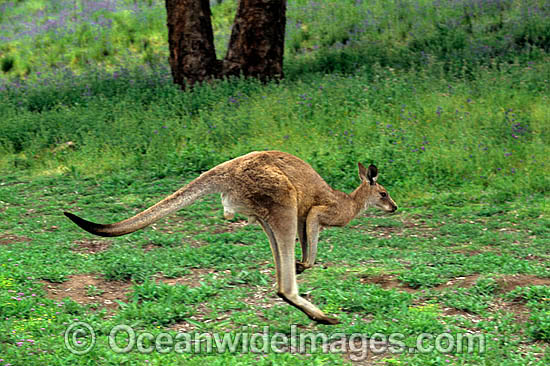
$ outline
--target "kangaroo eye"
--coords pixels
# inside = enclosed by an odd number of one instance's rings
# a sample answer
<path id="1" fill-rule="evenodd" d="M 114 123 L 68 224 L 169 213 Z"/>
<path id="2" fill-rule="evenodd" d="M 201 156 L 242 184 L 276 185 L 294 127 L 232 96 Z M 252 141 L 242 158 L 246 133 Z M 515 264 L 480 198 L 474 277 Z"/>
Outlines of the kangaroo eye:
<path id="1" fill-rule="evenodd" d="M 387 193 L 385 192 L 380 192 L 381 197 L 386 197 L 387 195 Z"/>

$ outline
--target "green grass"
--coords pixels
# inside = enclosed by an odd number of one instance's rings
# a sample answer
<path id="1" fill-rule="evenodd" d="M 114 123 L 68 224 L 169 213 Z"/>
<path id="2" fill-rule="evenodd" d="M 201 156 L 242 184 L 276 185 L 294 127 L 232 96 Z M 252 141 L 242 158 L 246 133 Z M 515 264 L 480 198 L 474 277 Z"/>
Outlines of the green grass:
<path id="1" fill-rule="evenodd" d="M 222 221 L 222 211 L 217 198 L 207 199 L 149 228 L 126 237 L 109 239 L 106 250 L 92 254 L 79 249 L 81 241 L 93 239 L 62 216 L 62 209 L 78 207 L 88 217 L 111 221 L 125 217 L 163 197 L 157 186 L 171 192 L 181 185 L 176 178 L 155 179 L 155 185 L 147 184 L 153 177 L 143 173 L 130 176 L 133 182 L 123 187 L 113 185 L 109 177 L 86 180 L 68 175 L 35 178 L 24 182 L 9 176 L 0 191 L 0 198 L 6 205 L 2 227 L 1 274 L 4 359 L 56 365 L 56 358 L 68 357 L 61 334 L 74 318 L 92 324 L 98 332 L 98 343 L 91 354 L 73 359 L 80 365 L 102 357 L 104 365 L 122 362 L 144 363 L 144 359 L 172 363 L 188 359 L 174 354 L 141 355 L 132 353 L 121 358 L 109 350 L 106 338 L 111 327 L 117 324 L 132 324 L 137 329 L 155 332 L 172 329 L 175 324 L 196 326 L 195 331 L 236 331 L 252 324 L 288 334 L 291 323 L 332 334 L 342 332 L 346 334 L 405 333 L 404 344 L 413 345 L 417 335 L 427 332 L 456 334 L 466 331 L 482 334 L 487 338 L 487 351 L 482 354 L 455 353 L 445 356 L 457 363 L 481 363 L 498 364 L 503 356 L 522 344 L 523 356 L 508 358 L 508 364 L 522 363 L 521 357 L 531 357 L 542 365 L 548 360 L 539 351 L 547 339 L 548 286 L 519 287 L 510 292 L 501 292 L 498 279 L 522 275 L 526 278 L 549 278 L 547 241 L 550 233 L 548 219 L 528 215 L 532 208 L 548 207 L 548 198 L 541 196 L 526 202 L 518 199 L 491 205 L 497 213 L 488 218 L 483 204 L 466 203 L 461 209 L 437 199 L 422 207 L 404 206 L 398 215 L 387 216 L 374 211 L 354 221 L 353 227 L 322 231 L 318 264 L 300 276 L 301 291 L 308 294 L 322 309 L 339 317 L 343 324 L 334 327 L 315 326 L 301 313 L 281 302 L 268 307 L 276 298 L 273 288 L 274 274 L 267 241 L 259 227 L 252 226 L 219 233 L 229 224 Z M 122 280 L 131 285 L 122 307 L 107 317 L 101 303 L 101 290 L 86 288 L 86 293 L 98 296 L 97 305 L 81 305 L 69 299 L 59 302 L 46 299 L 44 280 L 57 282 L 70 280 L 74 274 L 98 274 L 107 280 Z M 197 286 L 164 284 L 151 280 L 162 275 L 168 278 L 194 278 L 192 272 L 202 269 L 215 272 L 199 276 Z M 418 355 L 385 355 L 402 363 L 424 364 L 442 356 L 435 353 Z M 467 288 L 460 284 L 438 287 L 454 279 L 479 274 L 480 278 Z M 523 321 L 517 320 L 509 308 L 498 306 L 525 302 Z M 369 280 L 374 276 L 397 279 L 401 287 L 387 287 Z M 270 355 L 278 362 L 299 364 L 303 356 Z M 320 362 L 327 357 L 338 359 L 338 354 L 326 355 L 319 353 L 307 358 L 312 362 Z M 222 354 L 216 362 L 237 362 L 230 354 Z M 140 203 L 130 204 L 124 197 L 135 196 L 144 197 Z M 191 362 L 206 361 L 209 356 L 188 355 Z M 21 339 L 32 339 L 23 346 L 16 346 Z M 252 301 L 257 293 L 263 294 L 260 300 Z M 405 292 L 406 287 L 419 289 Z"/>
<path id="2" fill-rule="evenodd" d="M 503 70 L 480 69 L 474 81 L 445 76 L 434 66 L 432 74 L 421 71 L 397 71 L 381 67 L 374 73 L 359 73 L 349 76 L 335 74 L 306 76 L 301 81 L 285 81 L 264 86 L 252 81 L 221 82 L 185 93 L 151 75 L 145 77 L 130 73 L 115 80 L 102 80 L 101 76 L 91 76 L 78 85 L 56 87 L 54 94 L 50 85 L 7 90 L 6 99 L 0 106 L 2 113 L 0 139 L 3 152 L 0 167 L 5 172 L 21 168 L 39 173 L 65 173 L 91 175 L 114 172 L 131 167 L 153 171 L 160 177 L 201 171 L 227 159 L 255 149 L 281 149 L 305 158 L 331 183 L 348 189 L 355 185 L 355 166 L 357 161 L 374 162 L 379 166 L 384 181 L 401 196 L 429 199 L 430 192 L 439 192 L 465 186 L 492 194 L 495 201 L 506 200 L 520 193 L 546 193 L 550 184 L 547 163 L 550 113 L 548 109 L 547 84 L 542 81 L 550 72 L 548 63 L 534 66 L 502 66 Z M 68 140 L 74 144 L 73 148 L 60 149 Z M 458 198 L 457 204 L 476 197 Z"/>
<path id="3" fill-rule="evenodd" d="M 290 335 L 292 323 L 301 331 L 320 331 L 330 335 L 360 333 L 368 337 L 399 332 L 406 347 L 413 347 L 421 333 L 477 334 L 485 338 L 486 352 L 382 354 L 374 362 L 387 365 L 545 365 L 549 363 L 550 205 L 550 143 L 548 7 L 545 1 L 453 2 L 400 1 L 289 2 L 284 81 L 266 84 L 240 79 L 218 81 L 184 92 L 172 85 L 168 68 L 164 7 L 161 1 L 119 1 L 115 3 L 23 0 L 0 3 L 0 133 L 0 365 L 185 365 L 212 364 L 317 365 L 348 364 L 349 356 L 318 351 L 307 354 L 269 352 L 264 358 L 252 353 L 115 353 L 109 348 L 108 335 L 113 325 L 130 324 L 139 332 L 227 332 L 232 335 L 248 326 Z M 349 227 L 322 231 L 317 265 L 299 276 L 300 291 L 327 313 L 338 316 L 343 323 L 333 327 L 317 325 L 276 297 L 271 253 L 266 237 L 257 225 L 242 226 L 243 216 L 224 222 L 219 197 L 210 197 L 131 235 L 112 239 L 91 237 L 62 216 L 65 209 L 97 222 L 116 222 L 148 207 L 214 165 L 253 150 L 277 149 L 296 154 L 311 164 L 333 187 L 350 192 L 358 183 L 357 162 L 377 164 L 381 181 L 400 207 L 395 215 L 386 215 L 373 210 L 353 221 Z M 97 345 L 87 355 L 71 355 L 64 345 L 63 332 L 75 321 L 89 322 L 97 333 Z M 217 53 L 222 58 L 236 4 L 228 0 L 213 8 Z"/>

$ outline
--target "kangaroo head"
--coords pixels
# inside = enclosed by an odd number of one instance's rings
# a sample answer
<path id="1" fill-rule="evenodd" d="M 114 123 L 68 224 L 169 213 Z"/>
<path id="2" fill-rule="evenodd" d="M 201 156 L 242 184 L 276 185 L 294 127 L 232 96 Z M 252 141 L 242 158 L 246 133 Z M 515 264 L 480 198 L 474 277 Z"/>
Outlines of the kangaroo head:
<path id="1" fill-rule="evenodd" d="M 378 177 L 378 169 L 372 163 L 367 170 L 361 163 L 358 163 L 359 171 L 359 176 L 362 180 L 362 184 L 368 189 L 368 194 L 365 203 L 365 209 L 369 207 L 374 206 L 386 212 L 393 212 L 397 210 L 397 206 L 390 196 L 386 189 L 381 185 L 376 182 Z"/>

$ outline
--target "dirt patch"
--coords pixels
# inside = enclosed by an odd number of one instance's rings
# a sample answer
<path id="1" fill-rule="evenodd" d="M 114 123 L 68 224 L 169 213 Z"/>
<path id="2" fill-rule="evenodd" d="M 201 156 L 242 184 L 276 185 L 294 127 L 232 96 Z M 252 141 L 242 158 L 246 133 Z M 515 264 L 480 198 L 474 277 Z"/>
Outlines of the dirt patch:
<path id="1" fill-rule="evenodd" d="M 373 276 L 363 277 L 360 280 L 361 283 L 377 284 L 384 289 L 395 289 L 411 293 L 419 292 L 419 289 L 410 287 L 398 280 L 396 275 L 377 275 Z M 442 290 L 451 287 L 459 287 L 468 288 L 474 285 L 479 277 L 478 274 L 461 277 L 456 277 L 449 280 L 447 282 L 434 287 L 435 290 Z"/>
<path id="2" fill-rule="evenodd" d="M 502 294 L 509 292 L 520 286 L 542 285 L 546 286 L 550 286 L 550 278 L 541 278 L 531 275 L 502 275 L 494 278 L 498 285 L 497 293 Z M 501 311 L 508 313 L 512 313 L 517 322 L 524 323 L 528 321 L 530 314 L 529 310 L 522 301 L 506 301 L 501 298 L 495 298 L 488 309 L 492 314 Z M 475 323 L 483 319 L 475 314 L 471 314 L 465 311 L 453 308 L 443 308 L 443 315 L 452 316 L 460 315 L 469 319 Z M 470 287 L 474 285 L 480 275 L 473 275 L 460 279 L 459 281 L 451 280 L 456 285 L 460 287 Z M 449 286 L 446 283 L 435 288 L 444 288 Z"/>
<path id="3" fill-rule="evenodd" d="M 126 294 L 130 292 L 131 283 L 120 281 L 107 281 L 98 275 L 88 274 L 81 274 L 69 276 L 67 281 L 60 283 L 54 283 L 47 281 L 41 281 L 47 294 L 46 297 L 51 299 L 60 301 L 68 296 L 72 300 L 81 304 L 98 304 L 102 307 L 113 310 L 119 307 L 115 300 L 126 302 L 127 298 Z"/>
<path id="4" fill-rule="evenodd" d="M 392 236 L 402 236 L 404 235 L 404 231 L 402 227 L 380 226 L 375 226 L 371 229 L 368 229 L 367 232 L 372 235 L 376 237 L 385 238 L 392 238 Z"/>
<path id="5" fill-rule="evenodd" d="M 547 258 L 535 255 L 529 254 L 527 254 L 527 255 L 521 258 L 522 259 L 531 261 L 535 261 L 543 263 L 546 263 L 550 261 L 550 258 Z"/>
<path id="6" fill-rule="evenodd" d="M 386 364 L 381 360 L 391 355 L 389 348 L 392 345 L 387 342 L 374 340 L 363 337 L 353 337 L 355 338 L 338 339 L 330 343 L 323 347 L 324 351 L 327 352 L 342 353 L 343 357 L 346 361 L 350 362 L 355 366 L 369 366 Z"/>
<path id="7" fill-rule="evenodd" d="M 531 286 L 535 285 L 550 286 L 550 278 L 543 278 L 537 277 L 533 275 L 507 275 L 503 276 L 499 276 L 498 278 L 494 278 L 499 286 L 499 292 L 509 292 L 513 290 L 519 286 L 525 287 L 526 286 Z"/>
<path id="8" fill-rule="evenodd" d="M 450 307 L 442 307 L 442 314 L 445 316 L 461 316 L 469 320 L 475 324 L 485 320 L 493 320 L 497 313 L 500 311 L 507 313 L 512 313 L 517 322 L 524 323 L 528 321 L 530 315 L 529 310 L 523 303 L 513 301 L 511 302 L 500 299 L 495 299 L 489 306 L 487 310 L 492 314 L 495 314 L 495 316 L 484 317 L 467 311 Z"/>
<path id="9" fill-rule="evenodd" d="M 447 281 L 446 283 L 435 286 L 433 289 L 438 290 L 442 290 L 451 287 L 469 288 L 475 285 L 476 282 L 480 276 L 479 274 L 472 274 L 474 275 L 462 276 L 453 278 Z"/>
<path id="10" fill-rule="evenodd" d="M 205 241 L 197 240 L 194 235 L 186 235 L 183 240 L 183 244 L 186 245 L 188 245 L 193 248 L 199 248 L 204 246 L 209 245 L 209 243 Z"/>
<path id="11" fill-rule="evenodd" d="M 468 318 L 469 318 L 473 316 L 474 315 L 464 310 L 455 308 L 453 307 L 443 307 L 441 310 L 443 315 L 448 316 L 462 316 Z"/>
<path id="12" fill-rule="evenodd" d="M 269 276 L 271 280 L 267 286 L 258 286 L 245 283 L 234 284 L 233 286 L 246 288 L 250 290 L 247 295 L 240 297 L 238 301 L 245 305 L 246 309 L 255 311 L 258 317 L 267 320 L 263 315 L 263 310 L 268 309 L 274 306 L 288 306 L 285 302 L 276 295 L 276 283 L 271 267 L 258 270 Z M 189 321 L 184 321 L 174 324 L 171 329 L 181 332 L 188 332 L 197 329 L 196 323 L 221 322 L 233 316 L 235 310 L 219 311 L 214 312 L 207 304 L 201 304 L 196 307 L 193 315 L 189 317 Z M 217 272 L 213 270 L 199 269 L 195 269 L 192 274 L 183 277 L 172 279 L 161 279 L 160 281 L 170 284 L 186 284 L 190 281 L 195 286 L 199 286 L 198 281 L 206 275 L 212 274 L 222 276 L 230 274 L 230 270 L 221 271 Z M 223 328 L 228 331 L 234 329 L 231 325 L 227 325 Z M 309 298 L 308 294 L 301 293 L 305 298 Z"/>
<path id="13" fill-rule="evenodd" d="M 497 293 L 502 294 L 509 292 L 520 286 L 526 286 L 539 285 L 550 286 L 550 278 L 542 278 L 531 275 L 495 275 L 494 278 L 498 285 Z M 487 310 L 494 314 L 501 312 L 512 314 L 515 319 L 518 323 L 526 323 L 529 319 L 530 313 L 524 302 L 518 300 L 507 301 L 500 297 L 496 297 L 491 303 Z M 377 275 L 362 278 L 359 280 L 363 283 L 375 284 L 385 289 L 395 289 L 412 293 L 418 292 L 418 289 L 413 289 L 408 287 L 397 279 L 395 275 Z M 479 273 L 466 276 L 455 277 L 443 284 L 441 284 L 432 288 L 439 291 L 454 287 L 465 288 L 469 288 L 474 286 L 480 277 Z M 492 319 L 492 316 L 486 317 L 471 313 L 467 311 L 446 306 L 440 304 L 441 308 L 441 312 L 444 317 L 451 317 L 460 316 L 467 319 L 475 324 L 488 319 Z M 416 299 L 414 305 L 423 305 L 422 299 Z M 357 363 L 352 361 L 354 365 L 363 365 L 363 363 Z M 366 365 L 370 363 L 364 363 Z"/>
<path id="14" fill-rule="evenodd" d="M 502 228 L 493 228 L 492 231 L 495 232 L 499 232 L 507 234 L 513 234 L 518 233 L 523 231 L 517 228 L 505 227 Z M 516 224 L 512 223 L 509 225 L 514 226 L 519 226 Z"/>
<path id="15" fill-rule="evenodd" d="M 276 295 L 276 288 L 256 286 L 250 296 L 245 298 L 241 299 L 241 301 L 253 309 L 268 309 L 273 307 L 277 305 L 285 306 L 287 305 L 281 298 Z M 305 298 L 311 301 L 313 300 L 306 294 L 300 294 Z M 262 317 L 261 311 L 258 310 L 257 313 L 258 316 Z"/>
<path id="16" fill-rule="evenodd" d="M 526 305 L 520 302 L 514 301 L 511 302 L 498 299 L 491 305 L 489 309 L 492 312 L 502 311 L 507 312 L 513 314 L 516 321 L 523 323 L 528 322 L 530 314 L 529 310 Z"/>
<path id="17" fill-rule="evenodd" d="M 193 248 L 199 248 L 209 244 L 203 241 L 195 240 L 191 238 L 187 239 L 189 240 L 185 240 L 185 244 L 186 244 Z"/>
<path id="18" fill-rule="evenodd" d="M 234 232 L 239 230 L 248 225 L 248 221 L 244 220 L 239 220 L 241 221 L 233 222 L 228 222 L 226 223 L 222 226 L 214 230 L 212 233 L 215 234 L 230 232 Z"/>
<path id="19" fill-rule="evenodd" d="M 499 276 L 495 276 L 495 280 L 497 283 L 499 288 L 498 292 L 501 293 L 509 292 L 520 286 L 530 286 L 537 285 L 550 286 L 550 278 L 542 278 L 531 275 L 501 275 Z M 409 292 L 417 292 L 418 289 L 411 288 L 400 282 L 395 275 L 376 275 L 374 276 L 363 277 L 359 280 L 363 283 L 376 284 L 385 289 L 397 289 Z M 433 287 L 434 290 L 443 290 L 452 287 L 469 288 L 475 285 L 480 276 L 478 273 L 466 276 L 456 277 L 449 280 L 445 283 Z"/>
<path id="20" fill-rule="evenodd" d="M 195 235 L 201 233 L 208 232 L 212 226 L 210 225 L 201 224 L 197 225 L 189 226 L 189 223 L 195 219 L 189 217 L 178 215 L 171 215 L 160 222 L 152 224 L 151 228 L 167 234 L 172 234 L 176 232 L 183 233 L 188 233 L 191 235 Z"/>
<path id="21" fill-rule="evenodd" d="M 503 293 L 511 291 L 519 286 L 544 285 L 550 285 L 550 278 L 541 278 L 531 275 L 495 275 L 494 277 L 499 287 L 498 292 Z M 480 276 L 478 273 L 466 276 L 453 278 L 443 284 L 433 287 L 436 290 L 442 290 L 451 287 L 469 288 L 475 285 Z"/>
<path id="22" fill-rule="evenodd" d="M 240 299 L 245 304 L 251 309 L 255 310 L 257 316 L 264 319 L 262 310 L 271 308 L 275 306 L 286 306 L 287 304 L 276 294 L 277 290 L 276 278 L 272 272 L 272 268 L 264 268 L 258 270 L 269 278 L 268 286 L 249 286 L 252 290 L 248 296 Z M 299 294 L 310 301 L 315 301 L 310 297 L 309 293 L 302 293 Z M 299 277 L 297 283 L 300 284 L 304 279 Z"/>
<path id="23" fill-rule="evenodd" d="M 162 225 L 158 225 L 158 227 L 152 224 L 152 228 L 168 234 L 172 234 L 175 232 L 185 233 L 185 236 L 182 241 L 183 245 L 188 245 L 193 248 L 198 248 L 209 244 L 206 242 L 195 239 L 196 235 L 202 233 L 209 232 L 213 235 L 222 233 L 235 232 L 241 229 L 248 224 L 248 221 L 244 220 L 233 222 L 226 221 L 221 224 L 217 224 L 208 226 L 203 226 L 195 227 L 191 230 L 188 228 L 184 230 L 184 225 L 179 223 L 188 222 L 190 219 L 180 216 L 174 216 L 165 220 Z M 146 252 L 159 247 L 157 244 L 151 243 L 142 248 Z M 235 245 L 248 245 L 244 243 L 238 243 Z"/>
<path id="24" fill-rule="evenodd" d="M 263 286 L 256 286 L 242 285 L 252 289 L 248 295 L 239 299 L 240 302 L 246 305 L 246 309 L 219 311 L 215 311 L 206 304 L 200 304 L 196 307 L 192 316 L 187 320 L 174 324 L 171 329 L 181 332 L 189 332 L 197 329 L 196 323 L 204 324 L 212 322 L 223 322 L 232 317 L 236 311 L 246 311 L 250 309 L 254 310 L 258 317 L 267 321 L 268 319 L 263 316 L 262 310 L 270 308 L 274 306 L 288 306 L 284 301 L 277 296 L 274 288 Z M 229 331 L 236 329 L 234 325 L 226 324 L 223 329 Z"/>
<path id="25" fill-rule="evenodd" d="M 148 252 L 154 249 L 158 248 L 162 247 L 161 246 L 154 244 L 150 243 L 143 246 L 142 247 L 143 252 L 147 253 Z"/>
<path id="26" fill-rule="evenodd" d="M 437 228 L 429 227 L 423 219 L 417 222 L 411 221 L 401 221 L 402 225 L 396 226 L 388 226 L 380 225 L 364 227 L 363 225 L 359 225 L 351 226 L 351 228 L 363 228 L 369 234 L 375 237 L 384 238 L 392 238 L 392 236 L 397 236 L 418 237 L 430 239 L 434 239 Z"/>
<path id="27" fill-rule="evenodd" d="M 472 334 L 480 332 L 480 326 L 477 324 L 487 321 L 495 319 L 489 316 L 489 318 L 482 316 L 479 314 L 471 313 L 467 311 L 461 309 L 457 309 L 452 307 L 447 307 L 439 303 L 441 311 L 440 316 L 438 316 L 439 322 L 443 324 L 448 326 L 452 324 L 461 328 Z"/>
<path id="28" fill-rule="evenodd" d="M 418 290 L 409 287 L 399 281 L 395 275 L 377 275 L 375 276 L 361 277 L 360 280 L 361 283 L 375 284 L 378 285 L 384 289 L 395 289 L 400 290 L 411 293 L 417 292 Z"/>
<path id="29" fill-rule="evenodd" d="M 184 285 L 190 287 L 197 287 L 201 286 L 200 282 L 204 280 L 206 276 L 212 274 L 212 278 L 222 277 L 232 272 L 229 270 L 219 271 L 215 269 L 209 268 L 190 268 L 191 273 L 185 275 L 180 277 L 169 278 L 167 277 L 161 276 L 156 279 L 157 282 L 161 282 L 170 285 Z"/>
<path id="30" fill-rule="evenodd" d="M 223 318 L 218 319 L 214 319 L 210 317 L 212 310 L 208 305 L 203 303 L 195 307 L 193 315 L 188 318 L 188 320 L 178 322 L 170 326 L 170 329 L 182 333 L 188 333 L 196 330 L 199 327 L 195 324 L 203 324 L 211 322 L 217 320 L 223 320 Z"/>
<path id="31" fill-rule="evenodd" d="M 72 250 L 76 252 L 90 254 L 94 254 L 105 251 L 112 245 L 112 241 L 104 240 L 86 239 L 81 240 L 77 240 L 73 242 L 76 246 Z"/>
<path id="32" fill-rule="evenodd" d="M 212 310 L 208 303 L 202 303 L 195 306 L 193 313 L 189 318 L 183 321 L 173 324 L 170 329 L 180 332 L 192 332 L 198 328 L 196 324 L 202 324 L 214 321 L 221 321 L 229 316 L 220 316 L 216 318 L 212 318 Z M 228 274 L 231 270 L 219 271 L 209 268 L 191 268 L 191 273 L 181 277 L 171 278 L 161 277 L 156 279 L 157 282 L 161 282 L 170 285 L 184 285 L 190 287 L 198 287 L 202 284 L 199 283 L 204 280 L 206 276 L 212 275 L 214 278 Z"/>
<path id="33" fill-rule="evenodd" d="M 7 245 L 15 243 L 26 242 L 30 242 L 31 240 L 30 238 L 23 236 L 19 236 L 11 234 L 3 234 L 5 235 L 0 235 L 0 245 Z"/>

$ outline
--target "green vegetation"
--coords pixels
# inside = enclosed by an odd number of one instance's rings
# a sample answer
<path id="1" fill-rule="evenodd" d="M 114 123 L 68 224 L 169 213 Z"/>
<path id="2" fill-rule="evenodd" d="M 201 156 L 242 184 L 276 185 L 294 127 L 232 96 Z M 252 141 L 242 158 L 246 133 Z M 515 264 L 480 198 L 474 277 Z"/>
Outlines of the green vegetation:
<path id="1" fill-rule="evenodd" d="M 292 323 L 302 331 L 372 335 L 400 332 L 407 347 L 414 347 L 419 333 L 482 334 L 487 345 L 484 352 L 383 353 L 371 360 L 386 365 L 549 365 L 550 319 L 550 163 L 550 56 L 550 7 L 545 0 L 461 1 L 289 1 L 284 81 L 266 84 L 244 79 L 221 80 L 184 92 L 172 85 L 168 65 L 163 1 L 69 1 L 16 0 L 0 2 L 0 326 L 0 365 L 139 365 L 344 364 L 350 354 L 313 352 L 309 355 L 271 352 L 264 358 L 252 353 L 113 353 L 106 339 L 113 325 L 130 324 L 137 332 L 236 332 L 250 326 L 290 335 Z M 266 237 L 258 226 L 242 226 L 243 216 L 224 222 L 218 197 L 210 197 L 137 233 L 114 239 L 94 238 L 61 215 L 67 209 L 98 222 L 115 222 L 149 206 L 214 165 L 249 151 L 275 148 L 296 154 L 311 164 L 333 187 L 348 191 L 358 184 L 356 161 L 378 165 L 381 182 L 400 206 L 394 216 L 371 211 L 345 228 L 322 231 L 317 265 L 300 276 L 300 289 L 325 311 L 341 318 L 342 324 L 332 327 L 312 324 L 303 314 L 278 300 L 275 293 L 272 259 Z M 87 355 L 72 355 L 64 346 L 63 332 L 76 320 L 88 322 L 96 330 L 97 344 Z M 223 54 L 236 4 L 227 0 L 213 7 L 217 52 Z"/>

